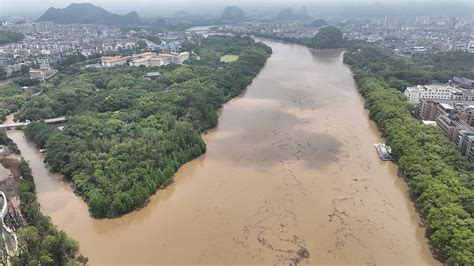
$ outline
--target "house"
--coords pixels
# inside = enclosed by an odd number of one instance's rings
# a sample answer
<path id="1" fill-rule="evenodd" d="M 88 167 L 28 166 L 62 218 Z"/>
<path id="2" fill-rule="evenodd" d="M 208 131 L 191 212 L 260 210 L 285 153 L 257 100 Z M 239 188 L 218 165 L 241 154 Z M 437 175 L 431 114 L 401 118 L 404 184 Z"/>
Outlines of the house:
<path id="1" fill-rule="evenodd" d="M 147 73 L 145 76 L 146 79 L 150 80 L 154 80 L 160 77 L 161 75 L 161 73 L 159 72 L 149 72 L 151 73 Z"/>

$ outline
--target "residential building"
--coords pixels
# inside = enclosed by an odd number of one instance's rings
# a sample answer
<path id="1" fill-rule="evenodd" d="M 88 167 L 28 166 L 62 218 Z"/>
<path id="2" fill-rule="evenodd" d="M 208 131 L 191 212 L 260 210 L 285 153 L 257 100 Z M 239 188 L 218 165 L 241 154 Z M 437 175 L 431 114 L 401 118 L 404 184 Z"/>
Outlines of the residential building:
<path id="1" fill-rule="evenodd" d="M 183 64 L 183 62 L 189 58 L 189 52 L 175 53 L 174 52 L 166 54 L 164 53 L 158 54 L 150 52 L 145 52 L 147 53 L 135 54 L 131 56 L 130 66 L 146 66 L 144 67 L 162 66 L 167 65 L 172 63 L 177 64 Z"/>
<path id="2" fill-rule="evenodd" d="M 189 52 L 173 53 L 174 52 L 170 53 L 173 57 L 172 58 L 172 63 L 177 64 L 182 64 L 185 60 L 189 59 L 190 54 Z"/>
<path id="3" fill-rule="evenodd" d="M 58 71 L 48 66 L 43 65 L 38 69 L 29 68 L 31 69 L 29 71 L 30 79 L 38 79 L 43 81 L 51 77 L 58 72 Z"/>
<path id="4" fill-rule="evenodd" d="M 417 114 L 422 120 L 424 124 L 428 124 L 428 121 L 435 121 L 436 125 L 440 128 L 451 141 L 457 144 L 462 154 L 470 161 L 474 161 L 474 128 L 474 101 L 463 101 L 453 100 L 421 99 L 415 110 Z"/>
<path id="5" fill-rule="evenodd" d="M 105 67 L 117 66 L 118 65 L 123 65 L 127 63 L 127 59 L 126 57 L 116 56 L 104 56 L 102 57 L 101 58 L 101 65 Z"/>
<path id="6" fill-rule="evenodd" d="M 456 111 L 457 111 L 456 115 L 458 119 L 462 121 L 471 127 L 474 127 L 474 101 L 471 105 L 467 105 L 459 106 Z"/>
<path id="7" fill-rule="evenodd" d="M 465 89 L 474 89 L 474 80 L 468 79 L 467 78 L 453 77 L 452 82 L 452 83 L 461 87 Z"/>
<path id="8" fill-rule="evenodd" d="M 154 80 L 160 77 L 161 75 L 161 73 L 159 72 L 149 72 L 151 73 L 147 73 L 145 76 L 146 79 L 150 80 Z"/>
<path id="9" fill-rule="evenodd" d="M 470 129 L 463 129 L 458 132 L 458 146 L 461 153 L 468 161 L 474 162 L 474 130 Z"/>
<path id="10" fill-rule="evenodd" d="M 460 123 L 446 115 L 441 115 L 437 117 L 436 118 L 436 123 L 443 131 L 450 141 L 455 142 L 458 138 L 458 131 L 460 127 Z"/>
<path id="11" fill-rule="evenodd" d="M 404 93 L 410 102 L 417 104 L 420 102 L 420 99 L 451 99 L 453 93 L 454 87 L 450 86 L 442 85 L 419 85 L 412 87 L 407 87 Z"/>

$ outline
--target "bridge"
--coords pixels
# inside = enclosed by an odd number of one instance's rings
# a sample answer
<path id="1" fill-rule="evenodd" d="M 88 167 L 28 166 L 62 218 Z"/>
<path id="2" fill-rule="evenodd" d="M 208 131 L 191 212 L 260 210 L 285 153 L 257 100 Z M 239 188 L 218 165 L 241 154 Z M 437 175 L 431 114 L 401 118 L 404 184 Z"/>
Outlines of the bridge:
<path id="1" fill-rule="evenodd" d="M 0 130 L 7 130 L 14 129 L 26 126 L 31 122 L 17 122 L 19 123 L 0 124 Z M 48 124 L 62 123 L 66 121 L 66 117 L 65 116 L 61 116 L 61 117 L 52 118 L 48 119 L 45 119 L 44 122 Z"/>

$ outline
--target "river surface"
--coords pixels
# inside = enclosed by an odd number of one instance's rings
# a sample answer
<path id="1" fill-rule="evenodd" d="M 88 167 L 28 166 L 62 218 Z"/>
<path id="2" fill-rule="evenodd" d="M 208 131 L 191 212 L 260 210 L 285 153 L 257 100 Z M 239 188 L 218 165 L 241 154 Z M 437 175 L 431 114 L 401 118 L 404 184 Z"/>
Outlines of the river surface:
<path id="1" fill-rule="evenodd" d="M 86 205 L 58 175 L 49 173 L 42 161 L 42 156 L 32 145 L 24 141 L 22 131 L 9 131 L 8 135 L 17 143 L 23 155 L 31 163 L 42 211 L 52 217 L 52 222 L 80 243 L 82 253 L 89 258 L 92 264 L 183 264 L 192 263 L 215 264 L 269 264 L 288 265 L 299 260 L 301 264 L 407 264 L 414 265 L 439 264 L 432 255 L 419 218 L 411 201 L 404 180 L 397 176 L 397 168 L 392 162 L 380 162 L 372 144 L 383 141 L 373 123 L 369 121 L 349 68 L 342 63 L 343 50 L 314 51 L 302 46 L 264 40 L 266 44 L 272 47 L 273 53 L 260 73 L 244 93 L 222 106 L 218 127 L 204 136 L 208 148 L 206 154 L 180 168 L 172 185 L 156 193 L 146 207 L 117 219 L 109 220 L 95 220 L 89 217 Z M 304 252 L 305 248 L 309 253 L 309 259 Z"/>

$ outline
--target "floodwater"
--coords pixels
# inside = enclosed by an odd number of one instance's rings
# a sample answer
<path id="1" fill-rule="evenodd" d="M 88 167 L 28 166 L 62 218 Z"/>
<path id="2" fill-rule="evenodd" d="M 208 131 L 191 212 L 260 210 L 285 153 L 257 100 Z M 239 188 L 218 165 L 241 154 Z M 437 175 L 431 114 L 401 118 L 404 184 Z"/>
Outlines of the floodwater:
<path id="1" fill-rule="evenodd" d="M 378 158 L 372 144 L 382 142 L 376 127 L 369 120 L 349 69 L 342 62 L 343 50 L 314 51 L 302 46 L 264 40 L 274 51 L 259 75 L 243 94 L 223 106 L 218 127 L 204 136 L 208 148 L 206 154 L 183 166 L 177 173 L 173 184 L 155 194 L 147 206 L 137 211 L 113 220 L 95 220 L 89 217 L 85 204 L 58 175 L 49 173 L 42 162 L 41 155 L 32 145 L 25 142 L 21 131 L 9 131 L 9 136 L 15 140 L 24 156 L 31 164 L 43 213 L 52 217 L 53 222 L 80 243 L 82 253 L 89 258 L 92 264 L 188 264 L 192 263 L 213 264 L 266 264 L 287 265 L 291 263 L 312 264 L 396 264 L 427 265 L 440 264 L 434 259 L 424 235 L 425 231 L 410 199 L 405 182 L 397 176 L 397 167 L 390 162 L 382 162 Z"/>

